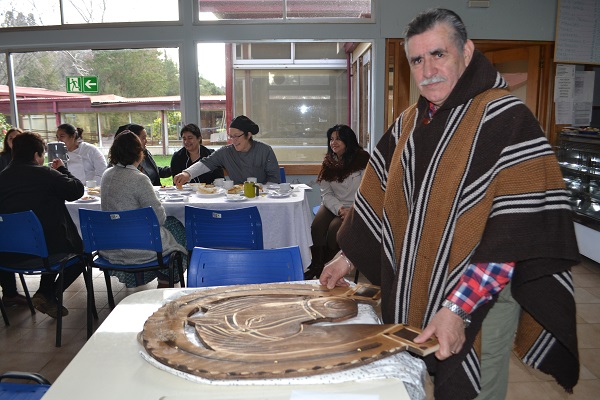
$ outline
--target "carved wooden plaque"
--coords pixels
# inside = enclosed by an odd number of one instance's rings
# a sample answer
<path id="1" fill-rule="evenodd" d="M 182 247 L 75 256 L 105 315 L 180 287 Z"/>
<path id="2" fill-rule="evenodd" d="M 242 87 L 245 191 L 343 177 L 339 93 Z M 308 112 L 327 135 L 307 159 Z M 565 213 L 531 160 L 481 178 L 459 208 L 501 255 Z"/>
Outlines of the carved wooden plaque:
<path id="1" fill-rule="evenodd" d="M 335 322 L 355 317 L 358 311 L 357 302 L 377 302 L 380 294 L 378 286 L 360 285 L 354 288 L 335 288 L 330 290 L 323 286 L 302 284 L 268 284 L 231 286 L 203 290 L 184 296 L 166 304 L 148 318 L 141 333 L 141 342 L 150 356 L 165 365 L 180 371 L 211 380 L 244 379 L 264 379 L 296 377 L 333 372 L 366 364 L 407 349 L 422 356 L 437 351 L 437 340 L 431 340 L 424 344 L 417 344 L 411 341 L 420 331 L 405 325 L 349 324 L 340 325 L 316 324 L 320 322 Z"/>

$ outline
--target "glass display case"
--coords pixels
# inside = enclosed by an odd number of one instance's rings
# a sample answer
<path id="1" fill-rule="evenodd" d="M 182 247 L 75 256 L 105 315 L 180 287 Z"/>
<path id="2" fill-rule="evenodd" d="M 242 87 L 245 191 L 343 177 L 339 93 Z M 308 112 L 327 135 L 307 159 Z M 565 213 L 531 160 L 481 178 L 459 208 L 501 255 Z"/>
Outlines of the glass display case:
<path id="1" fill-rule="evenodd" d="M 570 193 L 570 201 L 574 211 L 573 216 L 580 253 L 600 263 L 600 249 L 598 245 L 600 241 L 600 135 L 593 133 L 583 133 L 571 130 L 567 130 L 560 133 L 557 155 L 566 186 Z"/>
<path id="2" fill-rule="evenodd" d="M 558 150 L 558 158 L 566 185 L 570 192 L 570 200 L 577 219 L 584 223 L 596 224 L 600 231 L 600 135 L 561 132 Z"/>

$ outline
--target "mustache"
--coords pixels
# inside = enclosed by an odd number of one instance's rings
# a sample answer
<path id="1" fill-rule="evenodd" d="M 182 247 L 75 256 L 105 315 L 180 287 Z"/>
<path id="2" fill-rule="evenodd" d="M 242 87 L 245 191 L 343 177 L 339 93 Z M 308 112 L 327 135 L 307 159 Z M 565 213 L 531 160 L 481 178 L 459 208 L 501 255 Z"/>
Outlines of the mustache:
<path id="1" fill-rule="evenodd" d="M 433 77 L 426 79 L 425 79 L 420 82 L 419 83 L 420 86 L 424 86 L 432 84 L 446 81 L 446 78 L 439 76 L 433 76 Z"/>

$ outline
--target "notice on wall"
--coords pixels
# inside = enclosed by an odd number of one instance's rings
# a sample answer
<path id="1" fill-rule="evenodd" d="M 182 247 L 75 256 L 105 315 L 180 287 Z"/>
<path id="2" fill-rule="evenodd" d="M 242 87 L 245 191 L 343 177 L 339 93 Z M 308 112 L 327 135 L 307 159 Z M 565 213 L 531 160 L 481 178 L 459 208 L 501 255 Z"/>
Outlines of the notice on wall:
<path id="1" fill-rule="evenodd" d="M 561 63 L 600 64 L 600 24 L 600 1 L 596 0 L 559 0 L 556 28 L 556 40 L 554 62 Z"/>
<path id="2" fill-rule="evenodd" d="M 554 99 L 555 103 L 555 118 L 557 124 L 566 124 L 576 126 L 587 126 L 591 123 L 593 100 L 593 92 L 595 76 L 594 71 L 575 71 L 575 65 L 558 64 L 556 69 Z"/>
<path id="3" fill-rule="evenodd" d="M 575 84 L 575 65 L 558 64 L 556 69 L 554 97 L 555 105 L 555 116 L 556 124 L 564 124 L 573 125 L 573 96 Z"/>

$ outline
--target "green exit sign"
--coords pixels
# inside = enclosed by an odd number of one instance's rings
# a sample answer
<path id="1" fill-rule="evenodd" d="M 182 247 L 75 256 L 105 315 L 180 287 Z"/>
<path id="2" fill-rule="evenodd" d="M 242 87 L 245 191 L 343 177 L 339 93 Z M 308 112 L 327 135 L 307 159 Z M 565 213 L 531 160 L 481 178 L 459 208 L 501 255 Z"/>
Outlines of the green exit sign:
<path id="1" fill-rule="evenodd" d="M 66 83 L 67 93 L 98 93 L 98 76 L 66 76 Z"/>

